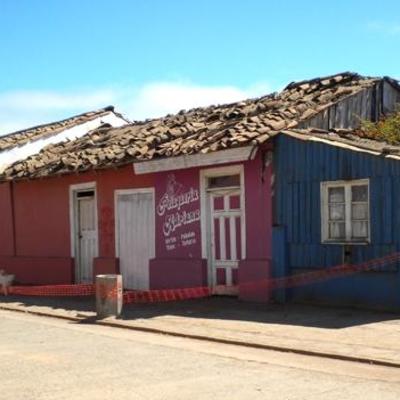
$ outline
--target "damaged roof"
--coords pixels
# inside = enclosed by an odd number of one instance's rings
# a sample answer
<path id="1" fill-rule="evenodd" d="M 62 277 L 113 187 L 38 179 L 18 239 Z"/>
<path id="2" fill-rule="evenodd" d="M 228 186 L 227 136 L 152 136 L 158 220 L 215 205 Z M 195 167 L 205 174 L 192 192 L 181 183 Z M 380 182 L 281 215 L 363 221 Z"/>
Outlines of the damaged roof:
<path id="1" fill-rule="evenodd" d="M 109 106 L 98 110 L 84 113 L 59 121 L 40 125 L 26 129 L 10 133 L 0 137 L 0 152 L 24 145 L 29 142 L 55 135 L 62 131 L 87 122 L 110 113 L 111 112 L 117 115 L 121 118 L 123 118 L 120 114 L 116 113 L 113 106 Z"/>
<path id="2" fill-rule="evenodd" d="M 132 123 L 118 128 L 100 128 L 72 141 L 49 145 L 39 153 L 14 164 L 5 170 L 2 179 L 29 179 L 110 167 L 157 158 L 210 152 L 247 145 L 259 145 L 280 132 L 292 130 L 304 121 L 309 120 L 339 102 L 375 85 L 384 79 L 397 89 L 400 88 L 397 82 L 389 78 L 371 78 L 348 72 L 321 78 L 289 84 L 283 91 L 258 98 L 229 104 L 198 108 L 161 118 Z"/>
<path id="3" fill-rule="evenodd" d="M 376 140 L 366 137 L 360 136 L 358 131 L 346 129 L 332 129 L 328 131 L 327 130 L 315 128 L 299 129 L 294 128 L 289 130 L 284 130 L 280 133 L 302 140 L 326 143 L 334 146 L 368 153 L 375 155 L 379 155 L 391 158 L 400 159 L 400 146 L 381 141 Z"/>

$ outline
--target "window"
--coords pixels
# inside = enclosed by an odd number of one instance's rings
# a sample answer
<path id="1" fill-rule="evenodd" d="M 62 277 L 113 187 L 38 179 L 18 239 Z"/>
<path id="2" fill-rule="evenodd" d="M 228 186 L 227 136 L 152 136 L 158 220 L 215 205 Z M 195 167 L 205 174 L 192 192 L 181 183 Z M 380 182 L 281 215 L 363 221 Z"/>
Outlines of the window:
<path id="1" fill-rule="evenodd" d="M 79 191 L 76 193 L 76 197 L 79 198 L 94 197 L 94 191 L 92 190 L 87 190 L 83 191 Z"/>
<path id="2" fill-rule="evenodd" d="M 368 242 L 370 239 L 369 192 L 369 180 L 359 180 L 353 181 L 322 182 L 321 186 L 322 222 L 322 242 L 328 242 L 340 243 L 347 242 Z"/>
<path id="3" fill-rule="evenodd" d="M 227 175 L 212 177 L 208 178 L 208 187 L 209 189 L 213 189 L 229 187 L 240 187 L 240 175 L 238 174 L 236 175 Z"/>

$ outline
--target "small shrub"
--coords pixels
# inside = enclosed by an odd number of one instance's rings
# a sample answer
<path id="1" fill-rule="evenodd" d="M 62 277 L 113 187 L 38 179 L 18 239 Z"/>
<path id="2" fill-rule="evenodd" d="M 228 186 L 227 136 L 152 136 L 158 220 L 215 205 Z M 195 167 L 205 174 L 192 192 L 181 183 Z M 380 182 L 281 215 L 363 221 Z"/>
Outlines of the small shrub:
<path id="1" fill-rule="evenodd" d="M 400 144 L 400 109 L 398 108 L 395 113 L 389 115 L 376 122 L 372 122 L 367 120 L 361 120 L 360 132 L 362 136 L 373 139 L 385 141 L 391 144 Z"/>

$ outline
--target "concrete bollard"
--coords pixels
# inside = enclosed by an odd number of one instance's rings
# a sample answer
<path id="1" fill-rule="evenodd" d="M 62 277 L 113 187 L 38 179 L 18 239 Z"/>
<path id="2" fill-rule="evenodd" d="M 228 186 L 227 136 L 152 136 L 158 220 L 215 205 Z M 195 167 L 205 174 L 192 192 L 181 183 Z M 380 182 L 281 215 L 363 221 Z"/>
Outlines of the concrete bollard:
<path id="1" fill-rule="evenodd" d="M 122 275 L 108 274 L 106 275 L 96 275 L 96 304 L 97 318 L 100 319 L 112 316 L 116 317 L 120 315 L 122 310 L 123 297 Z"/>

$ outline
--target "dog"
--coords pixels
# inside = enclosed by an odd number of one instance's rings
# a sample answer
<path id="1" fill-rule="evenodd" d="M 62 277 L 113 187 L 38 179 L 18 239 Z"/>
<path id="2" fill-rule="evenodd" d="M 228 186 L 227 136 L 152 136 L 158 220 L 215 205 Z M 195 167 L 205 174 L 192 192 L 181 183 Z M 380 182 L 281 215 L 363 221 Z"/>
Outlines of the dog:
<path id="1" fill-rule="evenodd" d="M 0 271 L 0 284 L 2 287 L 3 293 L 6 297 L 8 294 L 8 287 L 13 283 L 15 276 L 10 274 L 6 274 L 4 270 L 2 268 Z"/>

